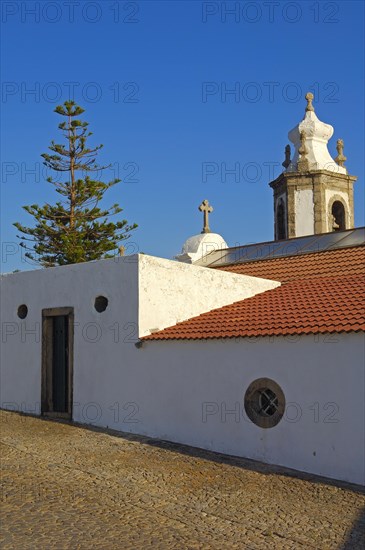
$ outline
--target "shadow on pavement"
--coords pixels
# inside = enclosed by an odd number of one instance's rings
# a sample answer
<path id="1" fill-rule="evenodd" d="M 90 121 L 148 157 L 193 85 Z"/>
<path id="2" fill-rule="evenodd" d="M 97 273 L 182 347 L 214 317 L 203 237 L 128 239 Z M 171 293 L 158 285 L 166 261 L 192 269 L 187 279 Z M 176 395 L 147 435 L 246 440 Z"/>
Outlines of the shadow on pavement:
<path id="1" fill-rule="evenodd" d="M 31 416 L 43 421 L 67 424 L 76 429 L 81 429 L 106 434 L 126 440 L 166 450 L 196 458 L 202 459 L 221 464 L 233 466 L 268 475 L 277 475 L 296 478 L 314 483 L 338 487 L 362 494 L 365 494 L 365 489 L 363 486 L 350 483 L 303 472 L 285 467 L 263 463 L 254 460 L 220 453 L 169 441 L 157 439 L 146 436 L 123 432 L 108 428 L 99 427 L 87 424 L 83 424 L 61 419 L 47 417 L 34 415 L 13 411 L 6 411 L 21 416 Z M 358 519 L 359 525 L 364 524 L 364 511 L 363 515 Z M 351 546 L 345 546 L 342 548 L 351 548 Z M 357 548 L 365 548 L 364 545 Z"/>
<path id="2" fill-rule="evenodd" d="M 365 548 L 365 507 L 359 514 L 351 529 L 347 533 L 345 542 L 340 546 L 339 550 L 359 550 Z"/>

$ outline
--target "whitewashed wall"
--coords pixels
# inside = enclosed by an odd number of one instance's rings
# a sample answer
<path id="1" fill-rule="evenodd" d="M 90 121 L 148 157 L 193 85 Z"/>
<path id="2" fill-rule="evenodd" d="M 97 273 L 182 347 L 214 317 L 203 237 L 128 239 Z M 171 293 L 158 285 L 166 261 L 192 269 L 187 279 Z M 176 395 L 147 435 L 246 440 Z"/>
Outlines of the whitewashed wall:
<path id="1" fill-rule="evenodd" d="M 1 280 L 1 296 L 2 300 L 1 315 L 2 340 L 1 347 L 1 404 L 3 408 L 16 408 L 36 412 L 40 410 L 41 390 L 41 333 L 42 309 L 57 307 L 74 307 L 75 318 L 74 343 L 74 395 L 77 396 L 80 386 L 85 391 L 103 381 L 102 367 L 108 364 L 108 351 L 118 337 L 122 340 L 133 332 L 136 339 L 138 292 L 138 265 L 136 255 L 122 261 L 107 260 L 47 269 L 22 272 L 4 276 Z M 97 313 L 94 308 L 94 300 L 97 295 L 105 295 L 109 300 L 109 306 L 104 313 Z M 24 321 L 17 318 L 17 309 L 20 304 L 27 304 L 28 314 Z M 94 363 L 97 367 L 91 380 L 90 363 Z M 111 360 L 115 361 L 115 354 L 110 353 Z M 114 351 L 118 344 L 114 344 Z"/>
<path id="2" fill-rule="evenodd" d="M 1 407 L 39 413 L 41 392 L 41 312 L 43 308 L 71 306 L 75 308 L 74 382 L 73 418 L 77 421 L 170 440 L 230 454 L 242 456 L 358 483 L 364 482 L 363 463 L 364 435 L 363 365 L 364 361 L 363 338 L 358 334 L 297 338 L 251 339 L 215 341 L 193 341 L 145 342 L 141 348 L 135 347 L 139 326 L 142 334 L 176 315 L 172 304 L 177 303 L 180 317 L 191 313 L 190 304 L 185 312 L 182 304 L 201 294 L 229 292 L 228 279 L 237 287 L 236 275 L 230 274 L 224 282 L 218 272 L 206 270 L 209 279 L 204 278 L 205 268 L 174 263 L 179 269 L 175 272 L 168 261 L 154 259 L 126 258 L 4 276 L 2 287 L 2 320 Z M 285 418 L 274 428 L 264 430 L 249 422 L 243 411 L 243 396 L 249 384 L 258 377 L 270 377 L 281 386 L 290 405 Z M 100 294 L 109 297 L 109 308 L 99 315 L 93 308 L 95 296 Z M 29 312 L 26 321 L 20 321 L 15 314 L 20 303 L 28 304 Z M 212 403 L 213 411 L 203 422 L 204 403 Z M 329 422 L 332 404 L 339 407 L 333 418 L 339 422 Z M 206 298 L 198 307 L 215 305 Z M 184 277 L 192 283 L 184 289 Z M 159 291 L 161 295 L 157 302 L 152 299 Z M 228 415 L 224 409 L 237 411 Z"/>
<path id="3" fill-rule="evenodd" d="M 314 234 L 314 214 L 313 191 L 312 189 L 304 189 L 300 190 L 295 190 L 295 233 L 296 237 Z"/>
<path id="4" fill-rule="evenodd" d="M 147 341 L 140 350 L 139 368 L 144 372 L 142 361 L 146 367 L 144 377 L 146 393 L 135 392 L 136 402 L 140 394 L 140 424 L 135 431 L 162 438 L 253 459 L 360 484 L 365 483 L 364 460 L 365 433 L 364 388 L 364 334 L 344 334 L 213 341 Z M 287 405 L 286 414 L 277 426 L 267 429 L 259 428 L 248 419 L 244 411 L 243 399 L 246 389 L 253 380 L 266 376 L 277 382 L 284 391 Z M 156 406 L 156 395 L 160 395 L 159 406 Z"/>
<path id="5" fill-rule="evenodd" d="M 278 282 L 206 268 L 144 255 L 139 255 L 139 337 L 147 335 L 153 330 L 162 329 L 198 315 L 202 313 L 246 298 L 281 285 Z"/>
<path id="6" fill-rule="evenodd" d="M 277 286 L 281 283 L 212 270 L 144 255 L 134 255 L 128 257 L 74 265 L 16 273 L 1 277 L 2 318 L 1 367 L 1 406 L 5 408 L 23 409 L 29 412 L 39 412 L 41 396 L 41 334 L 42 308 L 73 307 L 75 319 L 74 344 L 74 402 L 98 400 L 103 391 L 107 395 L 116 375 L 122 367 L 132 369 L 128 375 L 132 380 L 139 367 L 134 364 L 138 359 L 134 345 L 140 335 L 149 334 L 151 329 L 162 328 L 209 310 Z M 109 305 L 105 312 L 97 313 L 94 308 L 94 300 L 99 294 L 108 297 Z M 21 321 L 17 316 L 17 307 L 25 303 L 29 309 L 27 318 Z M 77 408 L 75 404 L 74 411 L 75 418 L 81 419 Z M 123 385 L 131 383 L 123 377 Z"/>

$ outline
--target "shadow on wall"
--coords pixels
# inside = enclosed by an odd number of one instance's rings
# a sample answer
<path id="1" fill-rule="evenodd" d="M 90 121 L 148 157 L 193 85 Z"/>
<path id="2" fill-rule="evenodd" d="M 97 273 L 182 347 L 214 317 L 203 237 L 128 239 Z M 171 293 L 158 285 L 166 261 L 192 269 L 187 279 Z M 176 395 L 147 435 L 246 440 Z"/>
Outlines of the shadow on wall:
<path id="1" fill-rule="evenodd" d="M 358 516 L 351 529 L 349 529 L 346 535 L 346 539 L 339 549 L 340 550 L 356 550 L 365 548 L 365 506 Z"/>

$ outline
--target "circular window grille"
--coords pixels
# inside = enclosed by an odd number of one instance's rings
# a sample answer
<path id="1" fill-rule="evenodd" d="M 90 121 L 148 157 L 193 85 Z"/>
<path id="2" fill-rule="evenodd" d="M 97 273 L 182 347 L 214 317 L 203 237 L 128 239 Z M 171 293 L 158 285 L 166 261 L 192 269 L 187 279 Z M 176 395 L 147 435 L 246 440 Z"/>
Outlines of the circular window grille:
<path id="1" fill-rule="evenodd" d="M 278 424 L 283 416 L 285 408 L 285 396 L 280 386 L 272 380 L 267 378 L 260 378 L 251 383 L 245 394 L 244 401 L 244 405 L 247 416 L 257 425 L 263 428 L 269 428 Z"/>
<path id="2" fill-rule="evenodd" d="M 106 310 L 106 309 L 108 305 L 108 300 L 106 297 L 102 296 L 99 296 L 95 298 L 95 301 L 94 306 L 96 311 L 100 313 Z"/>
<path id="3" fill-rule="evenodd" d="M 28 313 L 28 307 L 24 304 L 23 304 L 18 307 L 17 314 L 20 319 L 25 319 Z"/>

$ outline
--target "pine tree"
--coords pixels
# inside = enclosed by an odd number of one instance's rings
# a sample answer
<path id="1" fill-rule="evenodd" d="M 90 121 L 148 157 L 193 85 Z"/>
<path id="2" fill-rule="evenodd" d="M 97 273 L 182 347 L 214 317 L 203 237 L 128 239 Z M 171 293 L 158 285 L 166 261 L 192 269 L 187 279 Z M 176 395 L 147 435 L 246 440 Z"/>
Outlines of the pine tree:
<path id="1" fill-rule="evenodd" d="M 85 111 L 73 101 L 66 101 L 63 105 L 57 106 L 54 111 L 68 120 L 57 125 L 66 140 L 66 144 L 58 144 L 53 141 L 49 147 L 53 154 L 45 153 L 41 155 L 47 168 L 59 173 L 66 173 L 68 177 L 62 181 L 52 177 L 46 179 L 63 198 L 54 204 L 22 206 L 24 210 L 35 218 L 35 227 L 26 227 L 18 222 L 13 224 L 24 235 L 19 237 L 21 246 L 26 249 L 26 257 L 46 267 L 90 261 L 112 256 L 111 252 L 116 251 L 120 242 L 128 238 L 137 225 L 128 225 L 127 220 L 111 221 L 109 218 L 120 213 L 122 209 L 118 204 L 114 204 L 109 208 L 105 209 L 99 206 L 107 190 L 122 180 L 116 179 L 107 183 L 92 179 L 92 174 L 108 167 L 96 165 L 96 157 L 103 144 L 90 149 L 86 144 L 87 138 L 93 134 L 88 130 L 88 123 L 77 118 Z"/>

